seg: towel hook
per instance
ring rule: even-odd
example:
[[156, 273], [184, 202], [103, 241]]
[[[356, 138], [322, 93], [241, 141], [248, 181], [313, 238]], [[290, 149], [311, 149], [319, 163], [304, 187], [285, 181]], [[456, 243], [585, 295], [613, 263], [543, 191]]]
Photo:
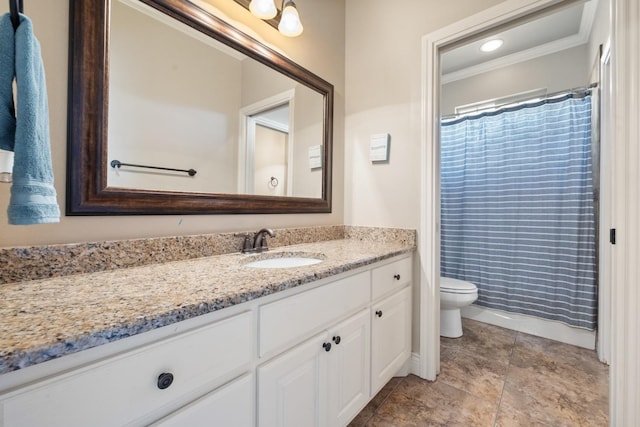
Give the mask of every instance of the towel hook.
[[14, 31], [18, 28], [20, 21], [19, 13], [23, 13], [23, 0], [9, 0], [10, 11], [10, 15]]

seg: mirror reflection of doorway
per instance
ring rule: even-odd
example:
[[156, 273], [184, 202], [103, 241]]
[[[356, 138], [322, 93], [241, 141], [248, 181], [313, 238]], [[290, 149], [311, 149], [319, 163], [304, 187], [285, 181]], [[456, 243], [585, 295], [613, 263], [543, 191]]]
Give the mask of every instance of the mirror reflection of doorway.
[[290, 138], [290, 105], [289, 102], [260, 111], [249, 116], [246, 121], [247, 125], [246, 133], [247, 137], [247, 165], [246, 186], [249, 194], [278, 196], [290, 195], [290, 155], [292, 138]]
[[238, 193], [272, 196], [291, 196], [293, 192], [292, 178], [293, 172], [293, 156], [294, 134], [293, 129], [294, 91], [288, 91], [255, 103], [240, 110], [240, 124]]
[[255, 121], [254, 162], [254, 181], [253, 194], [262, 195], [282, 196], [287, 194], [288, 182], [287, 178], [288, 156], [288, 133], [265, 125]]

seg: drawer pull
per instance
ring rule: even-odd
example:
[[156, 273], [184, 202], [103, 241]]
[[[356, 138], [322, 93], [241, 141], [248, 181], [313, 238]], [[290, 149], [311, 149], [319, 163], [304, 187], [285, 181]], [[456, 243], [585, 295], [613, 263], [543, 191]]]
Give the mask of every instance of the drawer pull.
[[158, 388], [162, 390], [168, 388], [172, 383], [174, 378], [173, 374], [169, 373], [163, 373], [159, 375], [157, 383]]
[[393, 279], [400, 280], [401, 278], [400, 274], [396, 274], [393, 276], [395, 278]]
[[323, 347], [327, 353], [328, 352], [331, 350], [331, 343], [325, 342], [327, 343], [323, 343]]
[[375, 313], [377, 317], [381, 318], [383, 314], [384, 313], [380, 310], [377, 310]]
[[339, 336], [335, 336], [331, 339], [335, 342], [336, 345], [340, 344], [341, 340], [341, 337]]

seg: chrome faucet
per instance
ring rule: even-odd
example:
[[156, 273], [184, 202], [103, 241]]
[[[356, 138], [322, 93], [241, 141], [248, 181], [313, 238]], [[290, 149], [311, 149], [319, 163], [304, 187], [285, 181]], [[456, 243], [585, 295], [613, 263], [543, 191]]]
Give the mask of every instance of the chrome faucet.
[[245, 235], [245, 240], [243, 246], [242, 253], [258, 253], [268, 251], [267, 241], [266, 237], [267, 233], [271, 238], [275, 237], [275, 233], [271, 229], [263, 228], [254, 234], [253, 239], [253, 244], [251, 244], [250, 235]]

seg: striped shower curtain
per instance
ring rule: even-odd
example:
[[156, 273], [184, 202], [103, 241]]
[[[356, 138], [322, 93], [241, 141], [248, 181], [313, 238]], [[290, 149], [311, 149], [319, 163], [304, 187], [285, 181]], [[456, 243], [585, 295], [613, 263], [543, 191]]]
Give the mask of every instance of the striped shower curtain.
[[476, 305], [540, 317], [591, 330], [596, 326], [595, 224], [594, 219], [591, 148], [591, 96], [567, 96], [441, 123], [441, 272], [442, 276], [471, 281], [477, 285], [479, 296]]

